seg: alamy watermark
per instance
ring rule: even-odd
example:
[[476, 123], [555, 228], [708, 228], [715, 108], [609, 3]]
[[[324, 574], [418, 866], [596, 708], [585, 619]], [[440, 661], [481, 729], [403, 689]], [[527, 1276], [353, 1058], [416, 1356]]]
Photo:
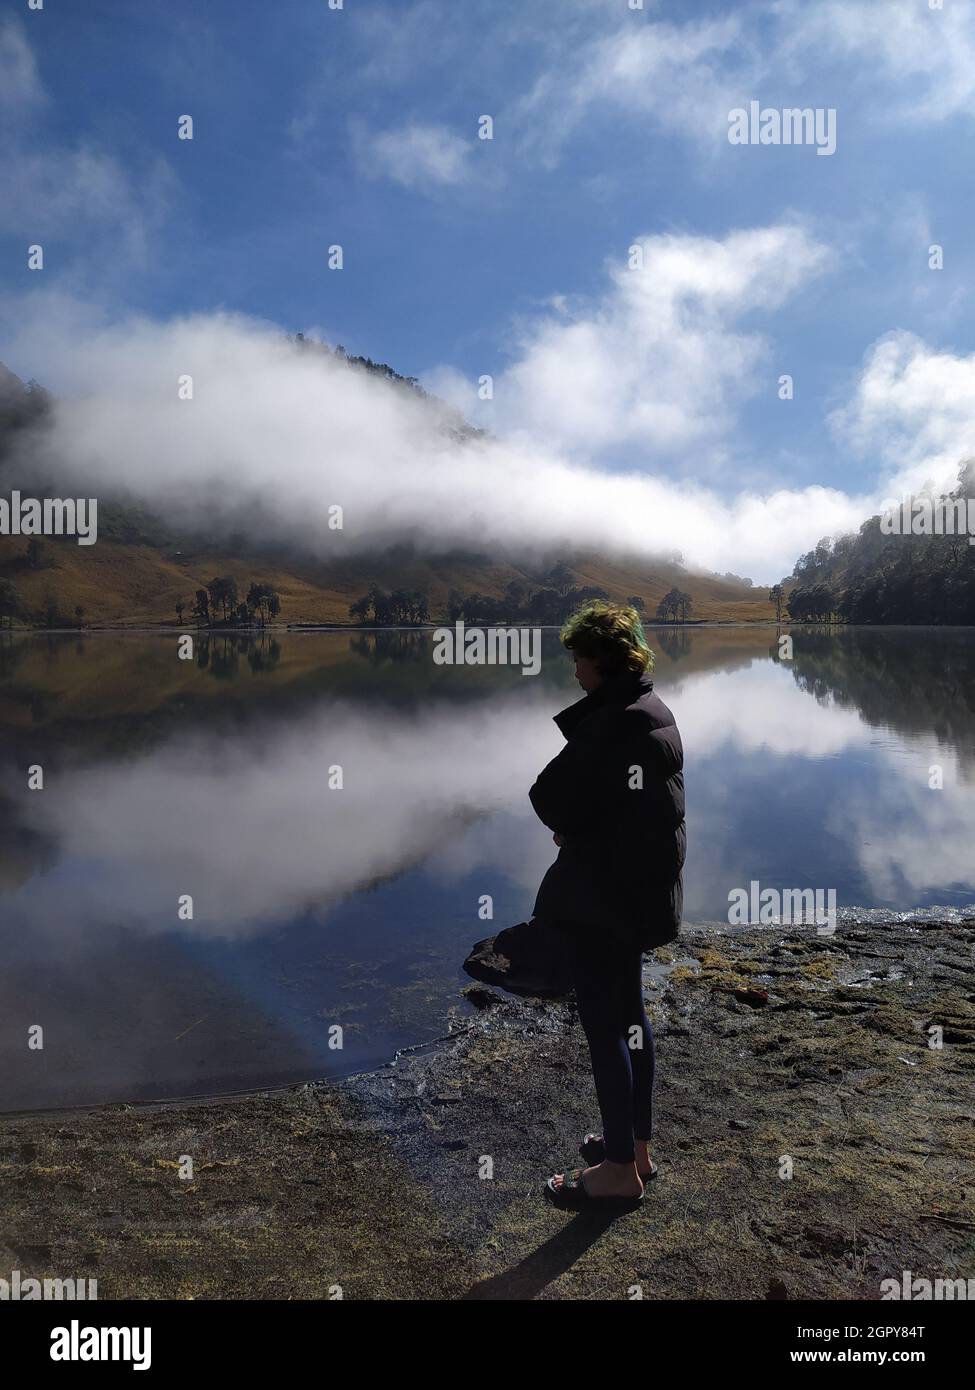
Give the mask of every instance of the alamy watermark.
[[975, 545], [975, 498], [932, 498], [928, 496], [905, 495], [900, 502], [889, 500], [881, 513], [879, 527], [882, 535], [953, 536], [967, 535], [969, 545]]
[[836, 888], [826, 889], [762, 888], [758, 880], [752, 880], [747, 888], [735, 888], [729, 891], [728, 923], [732, 925], [753, 925], [816, 924], [818, 935], [832, 935], [836, 933], [837, 917]]
[[91, 545], [97, 543], [97, 499], [24, 498], [19, 491], [13, 490], [8, 500], [0, 496], [0, 535], [16, 536], [57, 535], [77, 536], [78, 545]]
[[465, 628], [464, 621], [458, 620], [453, 628], [438, 628], [434, 630], [433, 662], [440, 665], [522, 665], [522, 675], [538, 675], [541, 665], [541, 629], [513, 628]]
[[9, 1279], [0, 1278], [0, 1301], [39, 1301], [46, 1300], [59, 1301], [64, 1300], [97, 1301], [97, 1280], [89, 1278], [48, 1278], [40, 1279], [30, 1276], [22, 1276], [20, 1269], [13, 1269]]
[[54, 1361], [78, 1361], [85, 1362], [130, 1361], [135, 1372], [151, 1368], [151, 1327], [83, 1326], [74, 1318], [68, 1326], [55, 1327], [51, 1331], [50, 1359]]
[[752, 100], [747, 108], [735, 108], [728, 112], [728, 141], [735, 145], [815, 145], [817, 156], [832, 155], [836, 149], [836, 108], [763, 108], [758, 100]]
[[953, 1279], [937, 1278], [933, 1280], [915, 1275], [909, 1270], [903, 1270], [900, 1280], [892, 1277], [881, 1281], [881, 1300], [931, 1301], [975, 1300], [975, 1278], [957, 1278]]

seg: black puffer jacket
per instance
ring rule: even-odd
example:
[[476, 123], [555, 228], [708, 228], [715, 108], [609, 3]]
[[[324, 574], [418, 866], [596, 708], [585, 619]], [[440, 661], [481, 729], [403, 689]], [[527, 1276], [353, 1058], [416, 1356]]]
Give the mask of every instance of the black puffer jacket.
[[564, 843], [539, 888], [533, 913], [541, 921], [601, 929], [644, 951], [676, 939], [680, 923], [683, 899], [682, 875], [686, 846], [682, 742], [672, 713], [654, 692], [651, 676], [629, 674], [608, 681], [554, 718], [568, 745], [544, 769], [528, 793], [537, 815]]

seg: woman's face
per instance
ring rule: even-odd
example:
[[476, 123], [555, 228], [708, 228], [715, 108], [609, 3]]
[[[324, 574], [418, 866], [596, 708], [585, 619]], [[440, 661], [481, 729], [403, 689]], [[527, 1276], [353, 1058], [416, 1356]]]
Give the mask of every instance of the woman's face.
[[574, 653], [576, 679], [585, 692], [589, 693], [602, 684], [603, 678], [598, 669], [596, 659], [587, 657]]

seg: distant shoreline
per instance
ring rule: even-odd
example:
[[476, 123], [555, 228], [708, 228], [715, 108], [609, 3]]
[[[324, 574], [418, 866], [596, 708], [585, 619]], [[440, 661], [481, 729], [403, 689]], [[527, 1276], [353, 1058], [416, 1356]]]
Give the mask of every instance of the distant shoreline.
[[[423, 632], [451, 626], [448, 620], [415, 625], [368, 625], [341, 623], [303, 623], [269, 624], [262, 628], [199, 628], [188, 625], [162, 624], [94, 624], [83, 627], [35, 627], [17, 626], [0, 628], [0, 635], [65, 635], [81, 637], [100, 633], [222, 636], [227, 637], [253, 637], [271, 633], [334, 631], [362, 633], [395, 632]], [[916, 630], [924, 629], [974, 631], [975, 624], [907, 623], [862, 623], [803, 621], [740, 619], [706, 619], [677, 622], [643, 620], [644, 630], [662, 629], [763, 628], [798, 630], [810, 629], [883, 631], [893, 629]], [[495, 623], [466, 624], [467, 628], [536, 628], [546, 631], [559, 631], [562, 624], [518, 623]]]

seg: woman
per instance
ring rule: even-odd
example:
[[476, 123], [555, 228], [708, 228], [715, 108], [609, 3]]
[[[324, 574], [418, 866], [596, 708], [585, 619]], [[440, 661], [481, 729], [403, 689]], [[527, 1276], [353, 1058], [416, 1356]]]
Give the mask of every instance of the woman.
[[539, 776], [529, 792], [533, 807], [561, 849], [538, 890], [533, 917], [561, 928], [581, 1022], [588, 1041], [604, 1136], [587, 1135], [580, 1149], [592, 1166], [549, 1178], [545, 1195], [558, 1206], [632, 1205], [643, 1199], [645, 1183], [657, 1173], [650, 1154], [654, 1038], [643, 1000], [642, 953], [677, 937], [682, 909], [682, 874], [685, 852], [683, 748], [673, 715], [653, 691], [653, 657], [635, 608], [598, 602], [585, 605], [569, 620], [560, 637], [574, 657], [576, 678], [587, 695], [554, 718], [568, 744]]

